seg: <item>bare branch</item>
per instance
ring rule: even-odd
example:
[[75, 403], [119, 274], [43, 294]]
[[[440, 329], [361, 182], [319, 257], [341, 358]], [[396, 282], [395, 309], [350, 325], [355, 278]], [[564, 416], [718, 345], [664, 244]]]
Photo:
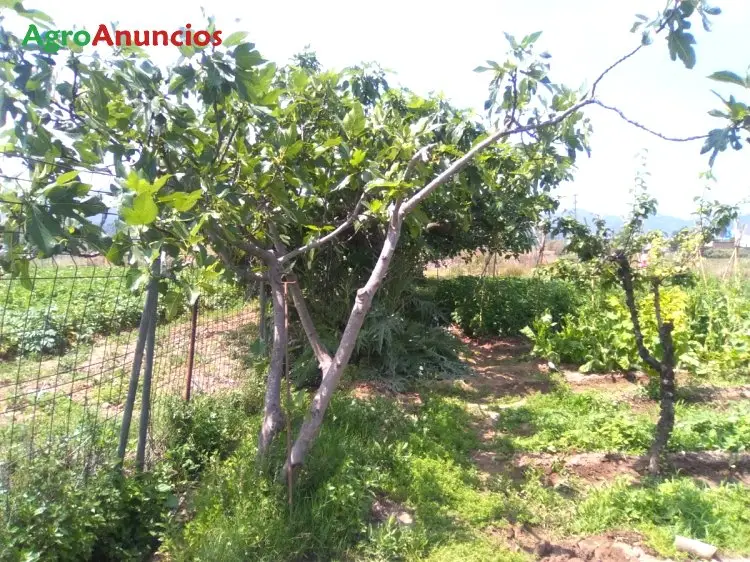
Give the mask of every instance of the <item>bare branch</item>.
[[301, 254], [320, 247], [333, 240], [351, 225], [357, 217], [365, 198], [365, 193], [363, 193], [354, 208], [345, 221], [329, 233], [314, 240], [300, 247], [285, 254], [278, 258], [279, 263], [283, 265]]
[[604, 77], [611, 71], [619, 65], [627, 60], [633, 56], [637, 53], [645, 46], [642, 42], [634, 49], [625, 55], [620, 58], [607, 68], [598, 76], [594, 82], [589, 94], [584, 97], [589, 97], [592, 99], [594, 99], [596, 95], [596, 89], [599, 84]]
[[617, 114], [622, 119], [631, 125], [664, 140], [672, 142], [689, 142], [704, 139], [708, 137], [707, 134], [684, 137], [674, 137], [668, 136], [653, 130], [627, 117], [622, 111], [615, 107], [607, 105], [598, 100], [591, 100], [594, 104]]
[[322, 373], [325, 374], [328, 370], [332, 361], [332, 358], [319, 336], [300, 288], [295, 275], [291, 274], [287, 274], [287, 278], [293, 282], [289, 284], [289, 290], [292, 296], [295, 308], [312, 349], [315, 355]]

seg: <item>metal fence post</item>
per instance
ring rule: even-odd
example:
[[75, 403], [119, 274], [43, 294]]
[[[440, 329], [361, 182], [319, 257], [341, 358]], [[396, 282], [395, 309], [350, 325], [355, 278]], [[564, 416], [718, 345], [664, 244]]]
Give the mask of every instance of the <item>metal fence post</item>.
[[189, 345], [186, 377], [183, 397], [186, 402], [190, 401], [191, 394], [193, 370], [194, 366], [195, 349], [197, 325], [200, 297], [198, 297], [192, 306], [191, 315], [191, 328]]
[[122, 462], [125, 456], [139, 378], [147, 336], [150, 332], [151, 325], [156, 314], [156, 302], [158, 291], [158, 283], [155, 277], [159, 270], [158, 260], [152, 268], [152, 278], [148, 285], [147, 294], [140, 322], [127, 396], [124, 408], [118, 450], [118, 456]]
[[161, 273], [161, 260], [157, 259], [154, 265], [154, 269], [155, 273], [152, 277], [151, 282], [154, 288], [154, 299], [152, 320], [150, 323], [146, 344], [145, 366], [144, 371], [139, 429], [139, 434], [136, 453], [136, 470], [142, 470], [145, 463], [145, 452], [151, 403], [151, 388], [153, 369], [155, 350], [155, 338], [158, 310], [158, 280]]

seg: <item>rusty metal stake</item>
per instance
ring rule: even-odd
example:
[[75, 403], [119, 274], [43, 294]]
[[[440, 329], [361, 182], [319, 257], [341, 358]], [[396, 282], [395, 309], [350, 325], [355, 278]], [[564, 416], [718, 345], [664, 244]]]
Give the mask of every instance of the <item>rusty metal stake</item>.
[[199, 303], [200, 297], [198, 297], [192, 306], [191, 315], [191, 328], [188, 355], [187, 367], [185, 385], [183, 397], [186, 402], [189, 402], [191, 397], [192, 381], [194, 365], [195, 349], [197, 324], [199, 307]]

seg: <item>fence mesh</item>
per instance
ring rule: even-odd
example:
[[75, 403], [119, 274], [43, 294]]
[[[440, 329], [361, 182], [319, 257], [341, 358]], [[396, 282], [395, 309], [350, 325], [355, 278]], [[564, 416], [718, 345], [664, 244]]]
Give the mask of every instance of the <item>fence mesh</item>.
[[[94, 469], [101, 459], [116, 451], [146, 291], [131, 292], [126, 268], [109, 265], [101, 258], [63, 257], [31, 263], [30, 271], [31, 287], [23, 287], [18, 279], [0, 276], [0, 473], [4, 487], [9, 488], [12, 473], [26, 461], [42, 455], [63, 455], [87, 469]], [[193, 395], [237, 388], [243, 381], [242, 351], [237, 345], [256, 323], [256, 306], [238, 287], [224, 286], [219, 293], [200, 298], [197, 305], [191, 390]], [[168, 321], [161, 308], [157, 318], [150, 421], [156, 419], [169, 397], [185, 396], [192, 330], [190, 308], [186, 306], [186, 312]], [[140, 415], [140, 384], [130, 428], [129, 455], [135, 451]], [[152, 458], [158, 451], [158, 445], [150, 440], [148, 453]]]

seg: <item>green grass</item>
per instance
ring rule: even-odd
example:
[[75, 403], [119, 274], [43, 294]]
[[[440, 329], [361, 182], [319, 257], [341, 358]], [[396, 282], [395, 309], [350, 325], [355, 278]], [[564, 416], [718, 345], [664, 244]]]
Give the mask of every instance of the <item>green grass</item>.
[[[156, 438], [166, 448], [160, 480], [168, 475], [170, 484], [148, 492], [160, 502], [150, 516], [167, 534], [160, 550], [176, 561], [312, 560], [499, 561], [533, 560], [533, 555], [515, 551], [498, 530], [510, 524], [532, 526], [555, 542], [573, 536], [624, 530], [640, 531], [663, 556], [675, 556], [671, 546], [675, 533], [705, 540], [731, 553], [750, 554], [750, 489], [728, 483], [712, 489], [691, 478], [647, 479], [641, 482], [616, 481], [593, 487], [561, 471], [562, 481], [553, 487], [537, 468], [517, 474], [509, 457], [499, 473], [485, 478], [471, 462], [472, 452], [482, 447], [464, 400], [423, 391], [421, 405], [407, 408], [384, 398], [361, 401], [340, 394], [333, 399], [322, 433], [295, 485], [293, 510], [289, 511], [285, 484], [275, 478], [286, 454], [283, 434], [275, 444], [268, 465], [259, 468], [254, 458], [262, 395], [251, 381], [244, 391], [221, 397], [201, 396], [187, 405], [177, 400], [166, 403], [156, 419]], [[501, 408], [500, 424], [514, 440], [513, 447], [528, 447], [536, 434], [539, 448], [553, 443], [572, 451], [580, 443], [607, 450], [636, 450], [653, 425], [648, 413], [628, 417], [628, 407], [593, 393], [578, 395], [562, 391], [528, 397], [522, 404]], [[117, 487], [111, 492], [118, 507], [110, 514], [98, 507], [112, 485], [107, 476], [79, 492], [74, 473], [66, 475], [55, 501], [58, 510], [47, 515], [66, 541], [81, 536], [79, 554], [97, 549], [96, 533], [112, 536], [142, 495], [121, 497]], [[742, 425], [743, 420], [730, 421], [732, 409], [709, 416], [705, 407], [680, 407], [677, 418], [686, 421], [678, 441], [688, 445], [688, 436], [702, 436], [691, 445], [702, 448], [713, 430], [716, 443], [726, 443], [729, 438], [716, 428]], [[19, 525], [45, 502], [42, 494], [24, 495], [17, 482], [13, 501], [26, 509], [5, 532], [25, 553], [42, 552], [56, 543], [35, 526], [33, 535], [23, 534]], [[373, 502], [388, 499], [413, 516], [413, 525], [377, 521], [370, 512]], [[168, 492], [174, 486], [188, 492], [187, 523], [163, 525], [176, 504]], [[304, 392], [294, 395], [294, 425], [299, 425], [308, 403]], [[144, 535], [133, 548], [139, 556], [155, 542]], [[594, 433], [597, 441], [582, 441], [585, 432]], [[109, 549], [128, 542], [118, 537]], [[612, 428], [594, 432], [608, 420]], [[537, 433], [529, 434], [528, 424], [533, 423]]]
[[[292, 560], [312, 556], [318, 559], [421, 559], [435, 550], [435, 560], [443, 560], [457, 544], [489, 544], [480, 530], [501, 520], [506, 505], [502, 494], [482, 489], [477, 473], [469, 460], [469, 452], [478, 442], [468, 424], [469, 417], [459, 402], [438, 397], [427, 397], [415, 420], [393, 403], [382, 399], [366, 402], [340, 397], [335, 399], [328, 414], [329, 421], [296, 485], [294, 510], [289, 514], [284, 487], [272, 478], [283, 459], [283, 447], [277, 448], [269, 474], [259, 474], [254, 465], [255, 431], [251, 431], [237, 453], [209, 473], [194, 499], [195, 516], [181, 535], [173, 540], [170, 552], [177, 560]], [[414, 513], [414, 526], [376, 525], [370, 516], [370, 507], [376, 497], [386, 497]], [[449, 549], [440, 555], [439, 547]], [[305, 404], [298, 403], [298, 414]]]
[[[209, 470], [191, 503], [192, 520], [167, 541], [165, 548], [175, 560], [289, 560], [312, 559], [341, 560], [531, 560], [526, 554], [514, 552], [491, 532], [512, 522], [539, 527], [554, 538], [619, 529], [640, 530], [657, 550], [668, 556], [675, 533], [701, 538], [730, 551], [750, 553], [749, 521], [750, 490], [734, 484], [711, 489], [688, 477], [629, 484], [619, 481], [597, 489], [573, 478], [564, 486], [550, 487], [539, 472], [528, 468], [522, 477], [499, 474], [483, 480], [469, 457], [480, 445], [462, 401], [427, 393], [418, 412], [410, 414], [394, 403], [381, 398], [364, 402], [340, 396], [334, 399], [323, 431], [295, 488], [293, 512], [289, 513], [284, 485], [274, 478], [284, 456], [283, 437], [266, 472], [258, 472], [254, 460], [257, 417], [236, 453]], [[628, 416], [628, 409], [596, 395], [560, 393], [530, 397], [522, 407], [504, 409], [500, 424], [510, 430], [530, 422], [537, 425], [536, 437], [516, 435], [513, 447], [542, 450], [551, 447], [572, 449], [640, 451], [647, 445], [653, 425], [648, 416]], [[715, 415], [710, 428], [704, 426], [706, 409], [681, 407], [677, 415], [687, 419], [678, 429], [677, 442], [689, 448], [707, 448], [713, 439], [726, 446], [730, 438], [715, 428], [732, 426], [726, 414]], [[402, 526], [393, 521], [379, 523], [371, 517], [370, 507], [377, 498], [388, 498], [413, 515], [414, 525]], [[297, 395], [295, 425], [304, 411], [304, 397]]]
[[[656, 407], [652, 413], [633, 413], [629, 404], [615, 401], [595, 392], [577, 393], [565, 389], [546, 394], [535, 394], [518, 406], [495, 407], [499, 414], [497, 425], [499, 432], [495, 445], [502, 452], [526, 451], [547, 452], [572, 451], [588, 452], [601, 451], [616, 451], [628, 453], [643, 453], [648, 449], [653, 435]], [[694, 451], [709, 450], [742, 451], [750, 449], [750, 405], [739, 402], [720, 412], [705, 406], [678, 404], [676, 410], [676, 425], [668, 448], [677, 451], [685, 450]]]
[[571, 525], [571, 531], [578, 533], [596, 533], [615, 528], [634, 528], [646, 534], [652, 546], [665, 555], [674, 557], [673, 543], [675, 535], [682, 535], [704, 541], [738, 553], [750, 553], [750, 489], [740, 484], [724, 484], [714, 488], [710, 488], [690, 478], [675, 478], [648, 482], [641, 486], [634, 486], [621, 481], [590, 493], [577, 510], [575, 519]]

